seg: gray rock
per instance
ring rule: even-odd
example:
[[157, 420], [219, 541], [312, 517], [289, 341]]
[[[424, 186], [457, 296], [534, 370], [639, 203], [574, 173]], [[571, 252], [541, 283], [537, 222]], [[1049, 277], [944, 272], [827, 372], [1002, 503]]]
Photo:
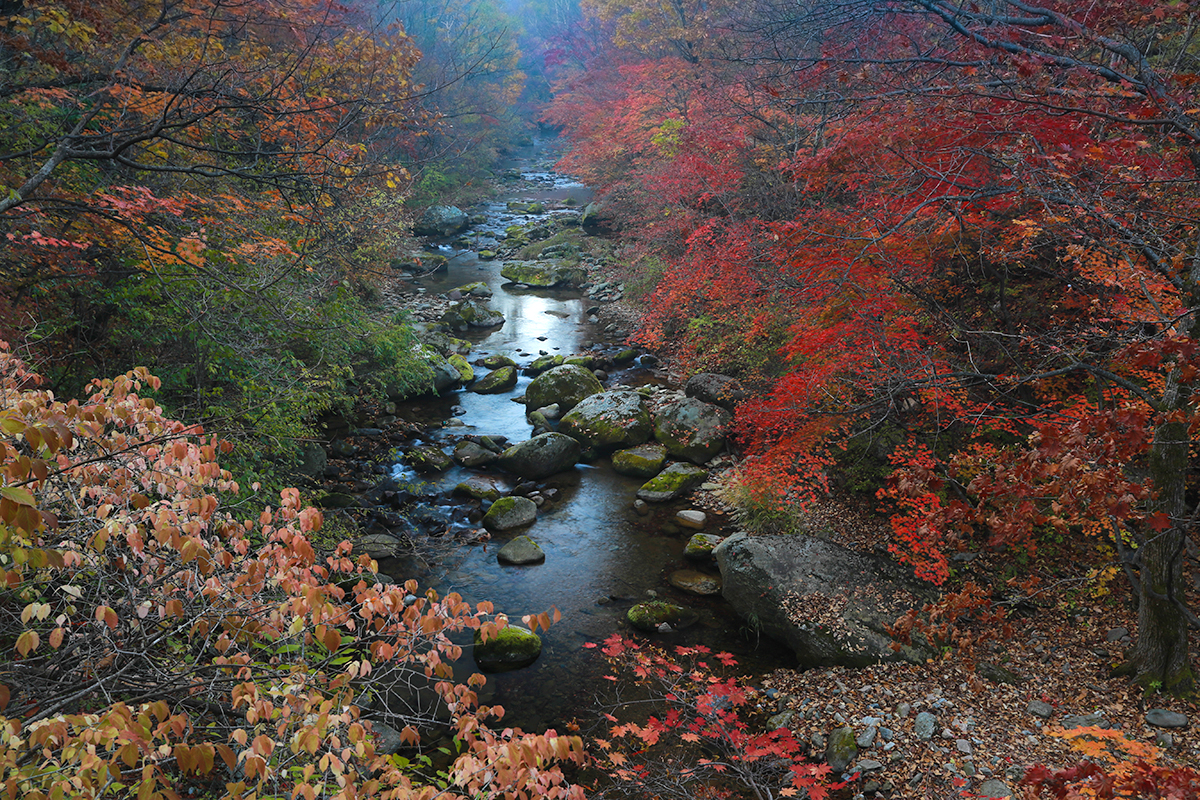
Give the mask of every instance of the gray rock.
[[1165, 728], [1182, 728], [1188, 726], [1188, 719], [1184, 714], [1164, 709], [1156, 708], [1146, 712], [1145, 719], [1148, 724], [1156, 727]]
[[535, 287], [547, 288], [552, 287], [568, 288], [577, 287], [586, 282], [587, 278], [586, 270], [553, 262], [540, 261], [536, 262], [510, 261], [505, 263], [501, 270], [501, 276], [514, 283]]
[[456, 331], [472, 328], [484, 328], [497, 327], [505, 322], [504, 315], [475, 300], [466, 300], [449, 307], [441, 317], [440, 321]]
[[483, 518], [482, 525], [490, 531], [505, 531], [528, 525], [535, 521], [537, 516], [537, 506], [533, 501], [525, 497], [515, 496], [508, 496], [496, 500]]
[[1089, 727], [1100, 727], [1104, 725], [1103, 715], [1097, 712], [1083, 715], [1070, 715], [1062, 719], [1062, 726], [1064, 730], [1071, 730], [1076, 728]]
[[983, 781], [975, 793], [978, 798], [988, 798], [994, 800], [1012, 797], [1012, 792], [1009, 786], [1003, 782], [994, 778]]
[[845, 726], [836, 729], [830, 733], [825, 749], [825, 760], [835, 773], [840, 773], [849, 767], [858, 755], [854, 731], [851, 727]]
[[[724, 582], [723, 596], [744, 619], [756, 619], [762, 631], [792, 647], [802, 668], [839, 665], [856, 668], [883, 661], [905, 660], [922, 664], [929, 653], [919, 645], [906, 645], [896, 651], [886, 629], [911, 608], [922, 606], [928, 589], [905, 577], [894, 564], [881, 557], [866, 555], [813, 536], [770, 536], [752, 537], [740, 532], [726, 539], [714, 551]], [[809, 618], [813, 611], [826, 615], [820, 622]], [[829, 608], [839, 609], [835, 615], [829, 615]]]
[[869, 726], [858, 735], [856, 739], [857, 746], [861, 749], [866, 749], [872, 746], [878, 733], [877, 727], [873, 726]]
[[869, 759], [863, 759], [858, 761], [855, 765], [856, 770], [864, 773], [876, 771], [883, 769], [884, 765], [880, 761]]
[[418, 471], [425, 474], [442, 472], [450, 468], [454, 464], [451, 458], [438, 448], [428, 445], [424, 445], [407, 450], [404, 455], [405, 461]]
[[455, 494], [494, 502], [510, 492], [512, 487], [505, 481], [497, 476], [485, 475], [473, 475], [456, 485], [453, 493]]
[[684, 389], [686, 396], [695, 398], [707, 403], [719, 406], [731, 411], [746, 398], [746, 392], [737, 380], [728, 376], [712, 373], [700, 373], [691, 377], [685, 385]]
[[425, 210], [413, 229], [414, 234], [421, 236], [427, 236], [448, 237], [466, 228], [469, 222], [467, 214], [457, 207], [451, 206], [431, 206]]
[[770, 717], [767, 722], [767, 730], [772, 731], [789, 727], [795, 716], [795, 712], [791, 709], [788, 709]]
[[914, 721], [913, 732], [916, 737], [923, 741], [929, 741], [932, 739], [937, 727], [937, 720], [936, 716], [929, 712], [919, 712]]
[[702, 482], [707, 473], [704, 469], [689, 464], [677, 463], [668, 467], [643, 485], [637, 492], [637, 497], [648, 502], [667, 502], [683, 495]]
[[497, 460], [498, 454], [479, 444], [468, 440], [464, 440], [457, 443], [452, 455], [453, 460], [464, 467], [472, 468], [487, 465]]
[[525, 396], [525, 406], [531, 410], [556, 403], [564, 410], [572, 409], [585, 398], [603, 391], [603, 387], [591, 372], [582, 366], [565, 364], [550, 369], [534, 378], [526, 389]]
[[712, 553], [716, 546], [722, 541], [723, 537], [711, 534], [696, 533], [690, 538], [684, 550], [684, 556], [690, 559], [701, 561], [711, 561], [713, 557]]
[[715, 456], [723, 448], [732, 417], [729, 412], [717, 406], [692, 398], [685, 398], [663, 404], [656, 410], [654, 418], [654, 438], [665, 446], [671, 455], [702, 465]]
[[572, 468], [581, 455], [581, 446], [577, 440], [557, 432], [544, 433], [504, 450], [497, 463], [504, 469], [526, 478], [537, 480]]
[[407, 746], [400, 732], [384, 723], [371, 720], [371, 731], [374, 739], [376, 755], [385, 756], [394, 754]]
[[296, 467], [297, 473], [313, 478], [321, 478], [328, 464], [328, 457], [324, 448], [316, 442], [304, 442], [299, 449], [299, 461]]
[[354, 543], [354, 552], [368, 555], [371, 559], [379, 559], [392, 557], [396, 555], [401, 542], [400, 537], [384, 532], [367, 533], [357, 538]]
[[667, 624], [671, 630], [675, 630], [686, 627], [694, 623], [699, 617], [696, 613], [688, 609], [661, 601], [652, 601], [635, 605], [628, 610], [626, 617], [630, 625], [636, 629], [645, 632], [659, 632], [662, 625]]
[[1106, 641], [1110, 643], [1116, 643], [1130, 636], [1130, 633], [1128, 629], [1121, 627], [1109, 629], [1106, 635]]
[[517, 565], [536, 564], [544, 563], [546, 557], [544, 552], [538, 544], [528, 536], [523, 535], [515, 538], [503, 546], [497, 553], [498, 560], [502, 563]]
[[517, 369], [513, 366], [501, 366], [478, 380], [471, 388], [472, 392], [483, 394], [497, 394], [507, 391], [515, 386], [518, 380]]
[[693, 570], [675, 570], [668, 576], [668, 580], [671, 585], [687, 593], [703, 596], [720, 594], [722, 589], [722, 582], [720, 577], [707, 575]]
[[1044, 719], [1049, 719], [1053, 714], [1053, 708], [1050, 704], [1038, 699], [1029, 700], [1027, 707], [1028, 712], [1037, 717]]
[[616, 390], [593, 394], [582, 399], [561, 420], [558, 431], [577, 439], [586, 448], [602, 451], [630, 448], [644, 443], [650, 438], [652, 430], [650, 415], [643, 397], [634, 391]]
[[956, 739], [956, 748], [961, 754], [970, 755], [974, 752], [970, 741], [966, 739]]
[[680, 527], [699, 531], [704, 529], [707, 519], [707, 515], [702, 511], [695, 509], [680, 510], [676, 515], [675, 521]]
[[650, 478], [658, 474], [663, 468], [667, 458], [666, 448], [660, 444], [654, 443], [649, 443], [618, 451], [612, 454], [612, 465], [614, 470], [620, 474], [644, 478]]

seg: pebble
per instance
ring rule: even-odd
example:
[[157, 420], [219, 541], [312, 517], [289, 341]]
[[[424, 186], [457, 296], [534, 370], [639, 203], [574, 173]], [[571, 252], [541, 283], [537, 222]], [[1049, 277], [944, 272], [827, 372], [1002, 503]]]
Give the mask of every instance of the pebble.
[[1163, 728], [1180, 728], [1188, 726], [1188, 719], [1184, 714], [1164, 709], [1156, 708], [1148, 711], [1145, 716], [1146, 722], [1153, 726]]
[[1053, 708], [1048, 702], [1036, 699], [1032, 699], [1027, 706], [1027, 711], [1037, 717], [1044, 719], [1049, 719], [1053, 713]]
[[1109, 629], [1106, 635], [1106, 640], [1110, 643], [1115, 643], [1130, 636], [1130, 633], [1128, 629], [1121, 627]]
[[901, 703], [897, 708], [896, 712], [898, 716], [902, 718], [906, 718], [910, 715], [912, 706], [908, 703]]
[[965, 739], [956, 739], [956, 747], [958, 751], [966, 755], [971, 755], [973, 751], [971, 742]]
[[878, 730], [875, 726], [867, 727], [855, 740], [859, 748], [865, 749], [871, 747], [875, 740]]
[[932, 714], [928, 712], [920, 712], [915, 719], [913, 730], [915, 736], [924, 741], [929, 741], [932, 737], [936, 728], [936, 717]]

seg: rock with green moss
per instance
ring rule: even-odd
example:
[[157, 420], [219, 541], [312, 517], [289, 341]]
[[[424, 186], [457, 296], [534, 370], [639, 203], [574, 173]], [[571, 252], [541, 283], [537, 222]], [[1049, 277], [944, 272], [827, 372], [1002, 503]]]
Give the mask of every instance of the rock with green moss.
[[653, 601], [635, 605], [628, 610], [626, 617], [631, 627], [644, 632], [663, 632], [684, 628], [694, 623], [698, 617], [696, 613], [688, 609], [661, 601]]
[[535, 359], [525, 370], [526, 374], [535, 376], [565, 363], [565, 357], [561, 355], [546, 355]]
[[487, 261], [493, 260], [497, 257], [497, 253], [495, 251], [488, 249], [484, 249], [479, 251], [477, 255], [480, 260]]
[[613, 356], [613, 362], [618, 365], [625, 365], [633, 362], [640, 353], [635, 349], [624, 349]]
[[487, 283], [482, 281], [477, 281], [458, 287], [455, 291], [464, 296], [483, 298], [489, 298], [494, 295]]
[[501, 276], [514, 283], [543, 288], [576, 288], [587, 282], [587, 273], [583, 268], [565, 266], [551, 262], [530, 262], [513, 261], [505, 263], [501, 270]]
[[840, 773], [848, 768], [857, 756], [858, 752], [855, 734], [853, 728], [846, 726], [835, 729], [830, 733], [825, 750], [825, 760], [835, 773]]
[[493, 462], [498, 458], [498, 454], [479, 443], [468, 440], [462, 440], [457, 443], [452, 454], [453, 460], [462, 466], [470, 468], [485, 466]]
[[643, 397], [635, 392], [626, 390], [617, 390], [590, 395], [577, 403], [573, 409], [563, 417], [559, 425], [559, 431], [580, 441], [584, 448], [603, 452], [621, 448], [627, 448], [644, 443], [650, 438], [652, 430], [651, 419]]
[[481, 359], [481, 365], [490, 370], [494, 370], [506, 366], [517, 366], [513, 359], [505, 355], [499, 354], [492, 354]]
[[676, 588], [688, 593], [703, 596], [709, 596], [719, 594], [722, 588], [722, 582], [720, 576], [713, 576], [693, 570], [686, 569], [673, 571], [668, 577], [668, 582]]
[[588, 355], [582, 355], [580, 356], [573, 356], [565, 358], [563, 363], [581, 366], [592, 370], [596, 364], [596, 360], [594, 356]]
[[692, 536], [685, 547], [684, 556], [697, 561], [711, 561], [713, 557], [713, 549], [723, 540], [723, 536], [710, 534], [698, 533]]
[[525, 404], [527, 408], [537, 409], [557, 403], [563, 411], [569, 411], [585, 398], [603, 391], [603, 384], [586, 368], [576, 365], [562, 365], [553, 368], [534, 378], [526, 389]]
[[503, 366], [487, 374], [471, 387], [471, 391], [483, 394], [501, 393], [507, 391], [516, 385], [518, 378], [516, 367], [511, 366]]
[[501, 547], [497, 554], [498, 561], [505, 564], [518, 565], [539, 564], [544, 562], [546, 557], [544, 551], [533, 539], [526, 535], [522, 535], [515, 538]]
[[572, 468], [581, 455], [581, 446], [577, 440], [558, 432], [547, 432], [515, 445], [505, 450], [498, 461], [499, 466], [508, 471], [526, 478], [537, 480]]
[[481, 521], [487, 530], [496, 532], [510, 530], [532, 524], [537, 518], [537, 506], [533, 501], [525, 497], [515, 496], [507, 496], [495, 500]]
[[724, 447], [726, 434], [732, 421], [731, 413], [719, 407], [693, 398], [684, 398], [661, 405], [655, 412], [655, 439], [664, 444], [671, 455], [701, 464], [712, 458]]
[[483, 328], [496, 327], [503, 324], [505, 320], [503, 314], [493, 310], [474, 300], [466, 300], [449, 307], [440, 319], [442, 323], [457, 331], [469, 328]]
[[650, 478], [658, 474], [664, 467], [667, 456], [666, 448], [662, 445], [657, 443], [645, 443], [637, 446], [617, 451], [612, 456], [612, 465], [614, 470], [620, 474], [642, 478]]
[[481, 631], [476, 631], [474, 642], [474, 657], [481, 670], [492, 673], [508, 671], [522, 668], [531, 664], [539, 657], [542, 647], [541, 638], [528, 629], [510, 624], [484, 643]]
[[455, 353], [448, 356], [447, 360], [459, 373], [461, 381], [465, 384], [474, 381], [474, 369], [464, 356]]
[[637, 492], [637, 497], [648, 502], [667, 502], [683, 495], [703, 481], [707, 474], [706, 470], [690, 464], [676, 463], [666, 468], [656, 476], [645, 483]]
[[442, 472], [450, 468], [453, 464], [452, 459], [439, 448], [427, 445], [422, 445], [411, 449], [405, 452], [404, 458], [407, 463], [419, 472], [427, 474]]
[[453, 491], [454, 494], [492, 502], [499, 500], [511, 491], [511, 486], [499, 477], [487, 475], [474, 475], [456, 485]]

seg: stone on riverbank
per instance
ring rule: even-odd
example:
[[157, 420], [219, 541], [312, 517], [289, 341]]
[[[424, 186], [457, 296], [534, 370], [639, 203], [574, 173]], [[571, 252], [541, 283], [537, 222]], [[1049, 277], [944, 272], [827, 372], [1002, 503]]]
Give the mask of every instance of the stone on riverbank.
[[542, 646], [541, 639], [529, 629], [518, 626], [508, 625], [485, 643], [480, 632], [476, 630], [474, 642], [474, 655], [477, 665], [485, 672], [502, 672], [518, 669], [532, 664], [540, 654]]
[[568, 411], [585, 398], [603, 391], [603, 386], [587, 368], [576, 365], [562, 365], [553, 368], [539, 375], [531, 381], [525, 392], [525, 404], [528, 409], [537, 409], [557, 403], [563, 411]]
[[784, 642], [796, 653], [799, 667], [834, 666], [861, 667], [878, 662], [904, 660], [921, 664], [929, 654], [923, 647], [906, 646], [895, 652], [886, 628], [910, 609], [927, 602], [927, 591], [913, 580], [904, 578], [898, 568], [886, 559], [857, 552], [814, 536], [751, 536], [741, 533], [729, 537], [714, 550], [724, 582], [723, 596], [743, 618], [756, 619], [763, 632]]
[[484, 466], [498, 460], [498, 454], [475, 442], [463, 439], [456, 444], [452, 457], [454, 461], [462, 466], [470, 468]]
[[551, 262], [528, 262], [513, 261], [505, 263], [501, 270], [501, 276], [514, 283], [541, 288], [576, 288], [587, 281], [587, 271], [581, 268], [557, 265]]
[[693, 570], [675, 570], [668, 577], [669, 583], [676, 588], [688, 593], [703, 596], [715, 595], [722, 592], [722, 582], [720, 577], [712, 576]]
[[448, 308], [442, 316], [440, 321], [454, 330], [458, 331], [470, 328], [485, 328], [501, 326], [505, 321], [504, 315], [475, 300], [467, 300], [456, 304]]
[[655, 412], [655, 439], [664, 445], [671, 455], [702, 465], [715, 456], [723, 447], [732, 416], [723, 408], [692, 398], [684, 398], [661, 405]]
[[686, 627], [694, 623], [698, 617], [696, 613], [688, 609], [661, 601], [652, 601], [645, 603], [637, 604], [629, 609], [626, 616], [630, 625], [636, 629], [645, 632], [660, 632], [665, 630], [663, 626], [669, 626], [670, 631]]
[[490, 372], [478, 381], [471, 387], [471, 391], [482, 394], [495, 394], [507, 391], [515, 386], [518, 380], [517, 369], [513, 366], [502, 366]]
[[473, 368], [464, 356], [456, 353], [453, 353], [447, 357], [448, 362], [459, 372], [460, 379], [463, 384], [471, 383], [475, 378], [474, 372]]
[[507, 494], [512, 488], [499, 477], [483, 475], [474, 475], [456, 485], [453, 491], [454, 494], [494, 502]]
[[709, 534], [697, 533], [692, 536], [685, 547], [684, 556], [697, 561], [711, 561], [713, 557], [712, 553], [716, 546], [724, 539], [720, 536]]
[[512, 446], [503, 452], [498, 460], [498, 465], [508, 471], [526, 478], [537, 480], [572, 468], [581, 455], [581, 445], [574, 439], [558, 432], [548, 432]]
[[746, 398], [746, 392], [739, 382], [731, 377], [714, 373], [700, 373], [691, 377], [684, 386], [685, 395], [722, 408], [731, 411]]
[[635, 446], [646, 442], [650, 437], [652, 429], [650, 416], [643, 397], [634, 391], [617, 390], [590, 395], [583, 399], [560, 420], [559, 431], [576, 439], [586, 448], [602, 451]]
[[448, 237], [464, 229], [468, 226], [469, 219], [466, 213], [454, 206], [431, 206], [425, 210], [413, 229], [413, 233], [419, 236]]
[[438, 448], [428, 445], [423, 445], [411, 449], [405, 452], [404, 460], [417, 471], [424, 474], [430, 474], [442, 472], [450, 468], [453, 464], [452, 458]]
[[494, 354], [481, 358], [480, 365], [490, 370], [494, 370], [506, 366], [515, 368], [516, 364], [513, 359], [505, 355], [499, 354]]
[[666, 502], [681, 496], [703, 481], [707, 474], [706, 470], [690, 464], [676, 463], [671, 465], [643, 485], [637, 492], [637, 497], [648, 502]]

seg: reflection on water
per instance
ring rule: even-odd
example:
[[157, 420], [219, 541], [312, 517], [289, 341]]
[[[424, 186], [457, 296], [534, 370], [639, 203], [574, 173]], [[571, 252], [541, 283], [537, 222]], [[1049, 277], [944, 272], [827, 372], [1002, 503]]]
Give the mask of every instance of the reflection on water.
[[[512, 619], [556, 607], [564, 618], [543, 637], [543, 653], [534, 666], [490, 677], [480, 702], [505, 706], [505, 723], [531, 729], [554, 727], [587, 713], [604, 666], [583, 643], [601, 641], [616, 631], [628, 633], [623, 620], [628, 607], [656, 596], [697, 609], [701, 621], [691, 628], [658, 637], [665, 644], [703, 644], [737, 653], [743, 660], [778, 666], [789, 659], [782, 649], [768, 642], [756, 643], [742, 635], [740, 623], [721, 599], [687, 597], [668, 585], [667, 576], [672, 570], [694, 566], [683, 561], [686, 534], [661, 532], [680, 506], [655, 508], [649, 516], [639, 517], [631, 507], [641, 481], [616, 474], [603, 459], [543, 481], [562, 493], [539, 510], [539, 518], [529, 529], [498, 537], [485, 545], [463, 546], [435, 563], [408, 561], [383, 565], [398, 580], [413, 577], [443, 593], [455, 591], [472, 603], [489, 600]], [[501, 353], [524, 365], [543, 352], [573, 355], [598, 334], [587, 326], [581, 292], [505, 288], [499, 261], [480, 261], [471, 250], [452, 250], [448, 270], [420, 281], [429, 292], [445, 292], [470, 282], [485, 280], [494, 292], [489, 306], [503, 313], [507, 322], [497, 330], [467, 334], [474, 344], [470, 359]], [[451, 418], [453, 406], [462, 406], [455, 419], [463, 426], [430, 430], [428, 440], [446, 445], [466, 434], [505, 436], [516, 443], [532, 435], [523, 405], [511, 399], [524, 393], [530, 379], [524, 376], [510, 393], [486, 396], [465, 391], [421, 403], [414, 411], [433, 422]], [[562, 176], [529, 171], [539, 189], [506, 199], [587, 202], [586, 188]], [[530, 566], [500, 565], [495, 554], [508, 538], [524, 533], [535, 539], [546, 553], [546, 563]], [[504, 201], [488, 205], [489, 222], [479, 229], [493, 234], [530, 217], [507, 213]], [[447, 492], [473, 472], [457, 467], [433, 480], [434, 488]], [[469, 654], [459, 666], [466, 673], [476, 670]], [[398, 465], [395, 475], [402, 480], [413, 476]]]

